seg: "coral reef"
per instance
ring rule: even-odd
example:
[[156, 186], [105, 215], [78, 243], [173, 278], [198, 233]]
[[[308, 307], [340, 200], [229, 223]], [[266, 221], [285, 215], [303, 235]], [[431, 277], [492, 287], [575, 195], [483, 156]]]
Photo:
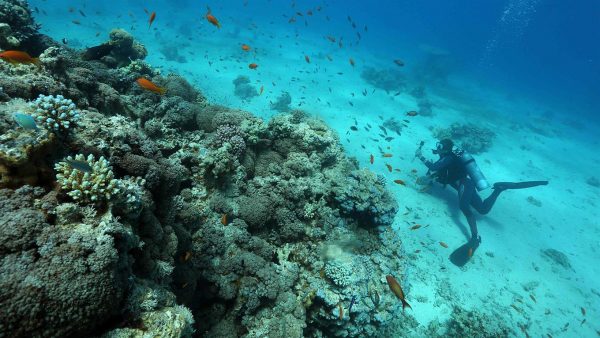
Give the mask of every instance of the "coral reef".
[[84, 60], [99, 60], [111, 68], [117, 68], [127, 66], [133, 61], [138, 60], [143, 60], [148, 54], [146, 49], [142, 44], [137, 41], [135, 41], [132, 35], [123, 29], [113, 29], [109, 34], [109, 41], [106, 42], [98, 46], [88, 48], [83, 55]]
[[270, 108], [279, 112], [288, 112], [291, 110], [290, 105], [292, 101], [292, 98], [289, 92], [282, 92], [282, 94], [274, 101], [276, 102], [271, 102]]
[[250, 84], [250, 79], [246, 76], [239, 75], [233, 82], [234, 86], [234, 94], [243, 100], [249, 100], [259, 95], [259, 94], [256, 88]]
[[39, 26], [34, 23], [33, 16], [25, 0], [0, 0], [0, 49], [5, 50], [18, 49], [31, 38], [37, 35], [37, 31]]
[[[380, 336], [401, 310], [401, 304], [388, 287], [384, 276], [395, 275], [409, 295], [410, 280], [401, 239], [390, 227], [398, 208], [380, 177], [358, 167], [357, 161], [346, 157], [337, 134], [321, 121], [299, 110], [277, 115], [266, 123], [248, 112], [212, 105], [181, 76], [163, 76], [141, 60], [147, 52], [126, 31], [114, 30], [109, 42], [80, 53], [42, 37], [35, 45], [44, 47], [40, 57], [41, 67], [17, 66], [0, 63], [0, 83], [4, 104], [0, 105], [0, 173], [4, 190], [0, 190], [0, 331], [15, 336], [187, 337], [196, 331], [205, 337], [239, 336], [308, 337]], [[41, 128], [37, 132], [16, 126], [12, 113], [33, 114], [36, 108], [40, 123], [58, 133]], [[164, 96], [142, 91], [134, 81], [144, 75], [169, 90]], [[291, 96], [285, 92], [272, 106], [274, 110], [290, 111]], [[41, 94], [38, 104], [28, 105]]]
[[371, 67], [365, 67], [361, 73], [361, 78], [367, 83], [377, 88], [384, 90], [389, 93], [390, 92], [396, 92], [404, 90], [406, 87], [406, 76], [400, 71], [396, 69], [378, 69]]
[[474, 125], [470, 123], [464, 124], [456, 123], [452, 123], [448, 128], [438, 128], [433, 130], [433, 136], [439, 140], [447, 138], [452, 139], [457, 146], [466, 151], [473, 154], [483, 153], [491, 147], [493, 139], [495, 138], [495, 133], [487, 128]]
[[454, 305], [450, 319], [441, 326], [440, 323], [434, 322], [428, 326], [427, 336], [432, 337], [481, 337], [486, 338], [515, 336], [516, 333], [508, 326], [502, 322], [497, 320], [497, 316], [489, 315], [474, 311], [469, 311]]

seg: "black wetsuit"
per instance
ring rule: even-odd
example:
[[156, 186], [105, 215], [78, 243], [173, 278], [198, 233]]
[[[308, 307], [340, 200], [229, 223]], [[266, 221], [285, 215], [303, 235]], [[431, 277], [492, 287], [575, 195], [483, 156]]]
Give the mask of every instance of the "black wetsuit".
[[483, 215], [488, 213], [491, 209], [502, 190], [500, 189], [494, 189], [490, 196], [484, 200], [478, 194], [475, 184], [468, 174], [460, 158], [455, 154], [451, 152], [450, 153], [441, 155], [439, 160], [435, 162], [429, 161], [422, 158], [423, 162], [428, 168], [430, 172], [434, 171], [438, 182], [450, 185], [457, 190], [460, 210], [462, 211], [466, 218], [471, 231], [472, 241], [478, 241], [478, 234], [476, 220], [471, 208], [472, 207], [478, 212]]

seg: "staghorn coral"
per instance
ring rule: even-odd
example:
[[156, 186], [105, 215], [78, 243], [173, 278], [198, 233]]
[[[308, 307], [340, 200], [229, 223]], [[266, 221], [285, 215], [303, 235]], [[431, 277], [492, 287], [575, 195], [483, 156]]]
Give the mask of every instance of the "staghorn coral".
[[[92, 204], [110, 201], [113, 196], [120, 192], [121, 186], [119, 181], [115, 178], [109, 163], [104, 157], [100, 157], [97, 161], [92, 154], [88, 155], [87, 160], [83, 155], [79, 154], [74, 158], [70, 156], [55, 165], [55, 169], [57, 172], [56, 178], [61, 190], [65, 191], [71, 198], [79, 203], [86, 204]], [[80, 169], [87, 164], [91, 168], [89, 172]], [[81, 166], [81, 162], [86, 163]], [[73, 165], [74, 161], [77, 165]]]

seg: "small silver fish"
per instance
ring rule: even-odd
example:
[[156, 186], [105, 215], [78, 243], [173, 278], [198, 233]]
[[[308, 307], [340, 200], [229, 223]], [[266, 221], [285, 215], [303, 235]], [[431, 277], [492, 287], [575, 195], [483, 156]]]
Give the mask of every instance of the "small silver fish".
[[73, 168], [85, 173], [89, 173], [93, 171], [93, 168], [85, 161], [76, 160], [72, 160], [66, 159], [65, 162], [71, 166]]
[[16, 112], [18, 113], [13, 113], [13, 117], [16, 123], [21, 127], [26, 130], [32, 130], [37, 132], [39, 130], [36, 124], [35, 120], [32, 116]]

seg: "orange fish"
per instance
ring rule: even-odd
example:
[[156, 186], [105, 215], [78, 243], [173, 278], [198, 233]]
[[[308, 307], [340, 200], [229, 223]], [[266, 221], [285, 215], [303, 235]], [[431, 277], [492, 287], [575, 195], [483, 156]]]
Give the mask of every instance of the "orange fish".
[[220, 23], [219, 22], [216, 18], [216, 17], [212, 15], [210, 10], [207, 11], [206, 17], [207, 21], [215, 26], [220, 29], [221, 27]]
[[222, 214], [220, 221], [221, 221], [222, 225], [227, 225], [227, 214]]
[[354, 62], [353, 58], [349, 58], [349, 62], [353, 68], [355, 65], [355, 60]]
[[305, 55], [305, 61], [308, 63], [310, 63], [310, 59], [308, 55]]
[[247, 66], [251, 69], [255, 69], [258, 68], [258, 64], [254, 63], [251, 63]]
[[385, 164], [389, 172], [392, 172], [393, 170], [392, 166], [389, 164]]
[[373, 164], [374, 162], [374, 157], [371, 153], [370, 158], [370, 163]]
[[418, 112], [414, 111], [409, 111], [405, 114], [408, 116], [409, 116], [413, 117], [418, 115]]
[[136, 80], [136, 81], [140, 87], [144, 89], [161, 95], [165, 94], [166, 90], [167, 89], [158, 86], [146, 78], [141, 77]]
[[150, 28], [152, 24], [156, 17], [156, 12], [153, 11], [150, 15], [149, 20], [149, 28]]
[[420, 228], [421, 226], [420, 224], [417, 224], [413, 225], [411, 228], [410, 226], [410, 230], [415, 230]]
[[242, 44], [241, 47], [243, 51], [248, 51], [252, 48], [250, 46], [246, 44]]
[[38, 64], [40, 59], [31, 57], [27, 52], [9, 50], [0, 53], [0, 59], [1, 59], [12, 64]]
[[403, 291], [400, 285], [394, 277], [390, 275], [387, 275], [386, 278], [388, 284], [392, 292], [399, 298], [402, 303], [402, 308], [404, 312], [405, 307], [412, 308], [407, 302], [404, 295]]
[[188, 261], [191, 257], [192, 255], [191, 251], [186, 251], [182, 257], [182, 261], [184, 262]]
[[441, 241], [439, 243], [442, 247], [447, 248], [448, 248], [448, 246], [445, 242]]
[[390, 153], [385, 153], [384, 152], [383, 157], [388, 158], [390, 158], [394, 155]]
[[399, 184], [405, 186], [406, 186], [406, 185], [404, 181], [400, 179], [396, 179], [395, 181], [394, 179], [394, 183]]
[[262, 94], [264, 90], [264, 86], [261, 86], [259, 92], [259, 96], [262, 95]]

